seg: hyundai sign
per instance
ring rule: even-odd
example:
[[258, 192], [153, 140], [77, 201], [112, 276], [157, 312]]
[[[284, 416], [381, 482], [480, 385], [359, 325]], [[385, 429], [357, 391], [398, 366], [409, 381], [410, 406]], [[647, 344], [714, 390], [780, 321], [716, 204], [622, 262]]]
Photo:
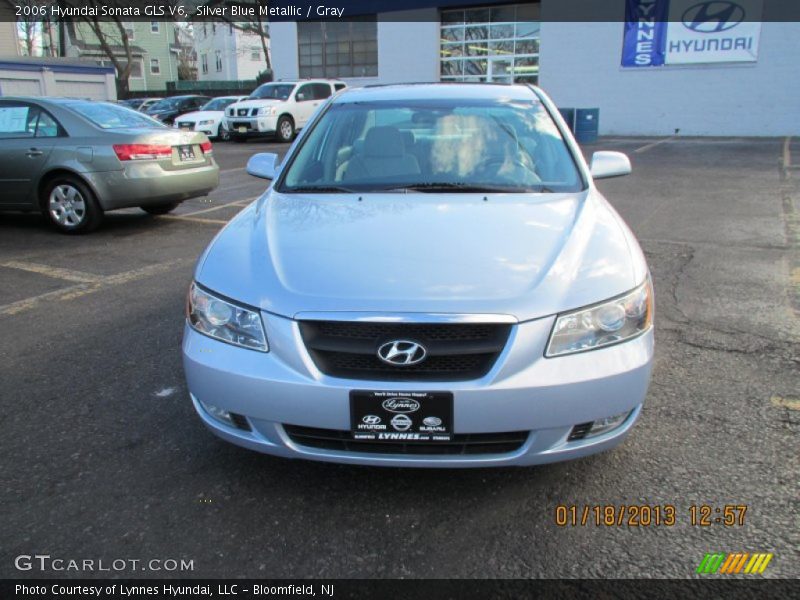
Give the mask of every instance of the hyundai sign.
[[623, 67], [643, 67], [667, 65], [701, 64], [735, 62], [755, 62], [757, 58], [761, 23], [755, 19], [760, 18], [763, 10], [763, 0], [626, 0], [626, 15], [621, 63]]

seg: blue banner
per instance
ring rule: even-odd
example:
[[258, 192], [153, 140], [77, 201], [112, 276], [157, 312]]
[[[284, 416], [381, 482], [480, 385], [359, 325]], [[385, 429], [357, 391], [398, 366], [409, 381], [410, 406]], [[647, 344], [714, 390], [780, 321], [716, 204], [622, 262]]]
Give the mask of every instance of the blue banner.
[[626, 9], [621, 63], [623, 67], [646, 67], [663, 65], [665, 57], [666, 33], [669, 5], [669, 0], [626, 0]]

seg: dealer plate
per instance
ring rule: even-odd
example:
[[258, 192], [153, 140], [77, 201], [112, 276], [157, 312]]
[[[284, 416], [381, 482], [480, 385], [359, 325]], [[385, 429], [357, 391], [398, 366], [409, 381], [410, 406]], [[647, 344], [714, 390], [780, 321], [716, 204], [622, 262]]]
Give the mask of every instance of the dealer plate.
[[179, 160], [182, 162], [195, 161], [195, 156], [194, 149], [192, 145], [179, 145], [177, 149]]
[[453, 394], [449, 392], [405, 392], [352, 390], [350, 394], [351, 424], [351, 435], [353, 439], [395, 442], [405, 443], [451, 441], [453, 433]]

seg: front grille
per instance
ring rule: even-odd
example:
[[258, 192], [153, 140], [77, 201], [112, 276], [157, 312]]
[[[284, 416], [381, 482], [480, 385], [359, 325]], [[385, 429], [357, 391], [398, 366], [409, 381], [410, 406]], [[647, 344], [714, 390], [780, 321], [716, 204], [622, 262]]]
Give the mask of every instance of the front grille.
[[237, 111], [237, 115], [240, 116], [247, 116], [248, 112], [248, 109], [244, 108], [246, 109], [238, 109]]
[[388, 441], [354, 440], [347, 431], [284, 425], [284, 429], [292, 441], [298, 445], [320, 449], [377, 454], [454, 455], [503, 454], [514, 452], [520, 449], [527, 439], [529, 432], [524, 431], [493, 433], [454, 434], [452, 440], [448, 442], [424, 443], [401, 443]]
[[259, 108], [253, 108], [250, 113], [252, 117], [253, 116], [257, 116], [258, 114]]
[[178, 124], [180, 129], [184, 129], [193, 130], [195, 126], [195, 122], [193, 121], [182, 121]]
[[[343, 378], [390, 381], [460, 381], [480, 378], [490, 371], [505, 346], [512, 326], [505, 324], [441, 323], [384, 323], [341, 321], [300, 321], [300, 330], [305, 344], [317, 367], [325, 374]], [[417, 364], [399, 366], [388, 364], [378, 358], [377, 351], [382, 344], [395, 340], [409, 340], [423, 345], [427, 351], [426, 359]]]

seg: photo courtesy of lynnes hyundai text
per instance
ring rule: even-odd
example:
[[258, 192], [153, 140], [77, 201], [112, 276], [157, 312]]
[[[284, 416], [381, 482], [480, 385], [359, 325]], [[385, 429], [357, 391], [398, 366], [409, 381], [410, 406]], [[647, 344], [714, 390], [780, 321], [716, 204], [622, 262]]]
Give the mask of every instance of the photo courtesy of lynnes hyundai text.
[[328, 99], [302, 131], [279, 166], [276, 154], [257, 154], [248, 161], [248, 173], [272, 181], [266, 192], [237, 216], [217, 235], [199, 259], [188, 295], [183, 354], [188, 386], [197, 414], [214, 433], [233, 444], [278, 456], [355, 464], [418, 467], [524, 466], [578, 458], [615, 447], [628, 435], [637, 420], [648, 389], [653, 361], [653, 291], [645, 258], [632, 232], [596, 188], [593, 180], [629, 174], [629, 158], [617, 152], [595, 152], [589, 166], [557, 110], [542, 90], [529, 85], [415, 84], [344, 89]]

